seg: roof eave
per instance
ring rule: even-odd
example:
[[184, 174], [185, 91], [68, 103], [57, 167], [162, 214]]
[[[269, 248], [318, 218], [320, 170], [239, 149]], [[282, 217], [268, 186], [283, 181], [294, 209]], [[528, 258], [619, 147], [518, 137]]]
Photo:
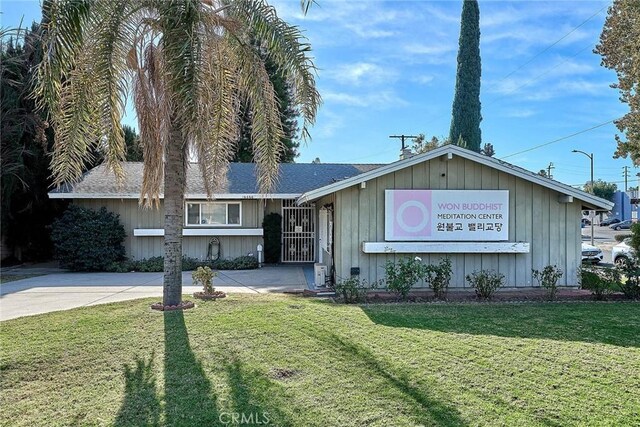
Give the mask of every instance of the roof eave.
[[455, 154], [468, 159], [505, 172], [566, 195], [572, 196], [597, 210], [609, 210], [613, 209], [613, 203], [567, 185], [538, 175], [509, 163], [452, 145], [446, 145], [425, 153], [414, 156], [408, 159], [398, 161], [371, 171], [304, 193], [297, 200], [297, 205], [311, 201], [371, 179], [430, 160], [437, 158], [446, 154]]
[[[268, 194], [252, 193], [226, 193], [214, 194], [210, 197], [203, 193], [194, 193], [185, 195], [185, 200], [210, 199], [239, 199], [252, 200], [275, 199], [296, 199], [302, 195], [299, 193], [272, 193]], [[50, 199], [140, 199], [140, 193], [100, 193], [50, 192], [48, 195]], [[163, 199], [164, 195], [160, 193], [159, 198]]]

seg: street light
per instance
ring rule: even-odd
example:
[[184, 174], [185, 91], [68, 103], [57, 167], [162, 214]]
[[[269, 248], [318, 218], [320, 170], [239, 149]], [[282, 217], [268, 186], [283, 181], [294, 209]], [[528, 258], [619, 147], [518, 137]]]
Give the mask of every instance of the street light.
[[[594, 158], [593, 153], [589, 154], [583, 151], [575, 149], [571, 151], [574, 153], [580, 153], [586, 156], [590, 159], [590, 177], [591, 175], [590, 184], [590, 190], [591, 194], [594, 194], [594, 168], [593, 164]], [[594, 225], [593, 223], [595, 218], [591, 216], [591, 245], [594, 246]]]

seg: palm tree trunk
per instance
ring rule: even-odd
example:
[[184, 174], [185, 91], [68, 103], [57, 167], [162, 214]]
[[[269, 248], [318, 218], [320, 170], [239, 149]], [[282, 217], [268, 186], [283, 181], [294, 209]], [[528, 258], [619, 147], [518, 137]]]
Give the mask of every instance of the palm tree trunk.
[[184, 198], [186, 178], [186, 167], [185, 144], [183, 140], [183, 134], [178, 124], [172, 123], [170, 136], [165, 153], [164, 176], [164, 198], [165, 220], [164, 249], [164, 281], [163, 302], [164, 306], [180, 304], [182, 297], [182, 236], [184, 220]]

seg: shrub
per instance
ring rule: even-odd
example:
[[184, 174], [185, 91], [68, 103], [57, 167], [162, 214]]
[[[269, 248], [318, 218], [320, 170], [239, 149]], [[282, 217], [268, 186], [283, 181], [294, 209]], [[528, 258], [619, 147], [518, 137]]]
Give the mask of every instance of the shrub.
[[420, 257], [411, 258], [403, 257], [396, 264], [392, 261], [387, 261], [384, 268], [386, 275], [385, 280], [387, 290], [394, 293], [404, 299], [406, 299], [411, 289], [419, 280], [425, 276], [425, 267]]
[[137, 267], [136, 271], [143, 272], [164, 272], [164, 258], [159, 256], [156, 257], [153, 257], [146, 259], [141, 260], [136, 263], [136, 267]]
[[557, 281], [563, 276], [563, 272], [560, 268], [555, 265], [546, 265], [542, 271], [532, 269], [533, 278], [537, 281], [539, 286], [541, 286], [547, 290], [550, 298], [553, 299], [557, 291]]
[[628, 238], [632, 237], [632, 234], [617, 234], [619, 235], [615, 235], [614, 238], [617, 242], [621, 242]]
[[476, 294], [479, 298], [486, 299], [490, 299], [495, 291], [499, 288], [504, 285], [505, 276], [503, 274], [490, 270], [482, 270], [480, 271], [474, 272], [466, 276], [466, 280], [469, 282], [471, 287], [475, 289]]
[[263, 224], [262, 224], [264, 232], [264, 259], [265, 263], [277, 263], [280, 261], [281, 249], [281, 240], [282, 216], [277, 213], [270, 213], [264, 217]]
[[106, 265], [105, 271], [110, 272], [125, 273], [130, 272], [137, 271], [137, 262], [129, 260], [124, 260], [119, 262], [113, 262], [107, 266]]
[[631, 238], [629, 244], [629, 246], [633, 248], [636, 254], [640, 254], [640, 222], [635, 222], [637, 223], [632, 224], [630, 228], [631, 234]]
[[583, 267], [581, 270], [581, 287], [584, 289], [590, 290], [596, 300], [602, 300], [612, 293], [615, 288], [619, 287], [620, 279], [621, 279], [619, 270], [612, 268], [587, 268]]
[[72, 204], [53, 224], [51, 237], [54, 244], [54, 252], [62, 267], [68, 268], [74, 271], [102, 271], [115, 262], [125, 260], [125, 250], [123, 244], [126, 234], [123, 226], [120, 222], [118, 215], [108, 211], [103, 207], [97, 211]]
[[257, 269], [259, 266], [257, 258], [250, 256], [243, 256], [236, 258], [232, 261], [234, 268], [232, 269], [238, 270]]
[[216, 269], [217, 270], [234, 270], [235, 265], [234, 264], [232, 260], [228, 259], [218, 259], [220, 260], [213, 261], [212, 264], [212, 268]]
[[640, 267], [638, 264], [638, 259], [634, 257], [631, 259], [627, 259], [618, 269], [623, 277], [618, 284], [618, 287], [625, 297], [631, 299], [636, 299], [640, 298]]
[[215, 290], [213, 286], [213, 279], [217, 276], [217, 272], [214, 272], [210, 267], [206, 266], [200, 266], [192, 273], [192, 277], [194, 285], [201, 285], [205, 294], [213, 294]]
[[436, 298], [441, 298], [445, 297], [452, 275], [452, 267], [451, 260], [447, 257], [443, 258], [438, 265], [427, 265], [424, 270], [425, 272], [424, 279], [428, 285], [433, 291]]
[[342, 297], [343, 301], [348, 304], [362, 302], [366, 301], [367, 291], [376, 287], [375, 283], [369, 286], [366, 280], [361, 280], [355, 275], [336, 284], [334, 287], [336, 294]]
[[212, 268], [220, 270], [240, 270], [255, 269], [259, 267], [258, 261], [256, 257], [250, 256], [243, 256], [233, 259], [217, 260], [212, 262], [211, 265]]
[[[207, 267], [218, 270], [241, 270], [254, 269], [258, 268], [258, 262], [256, 258], [251, 256], [243, 256], [233, 259], [210, 261], [212, 260], [203, 260], [187, 257], [182, 257], [182, 271], [191, 271], [195, 270], [199, 267]], [[164, 257], [157, 256], [137, 261], [130, 260], [126, 260], [110, 263], [105, 269], [106, 271], [117, 272], [128, 272], [132, 271], [145, 272], [164, 272]]]

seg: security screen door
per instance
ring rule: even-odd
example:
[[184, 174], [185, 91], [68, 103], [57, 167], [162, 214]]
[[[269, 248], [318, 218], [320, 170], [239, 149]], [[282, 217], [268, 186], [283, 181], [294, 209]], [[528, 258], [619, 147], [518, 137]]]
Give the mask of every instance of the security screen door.
[[315, 204], [305, 204], [301, 206], [297, 206], [294, 200], [282, 200], [282, 261], [291, 263], [300, 262], [315, 262], [315, 257], [316, 219]]

